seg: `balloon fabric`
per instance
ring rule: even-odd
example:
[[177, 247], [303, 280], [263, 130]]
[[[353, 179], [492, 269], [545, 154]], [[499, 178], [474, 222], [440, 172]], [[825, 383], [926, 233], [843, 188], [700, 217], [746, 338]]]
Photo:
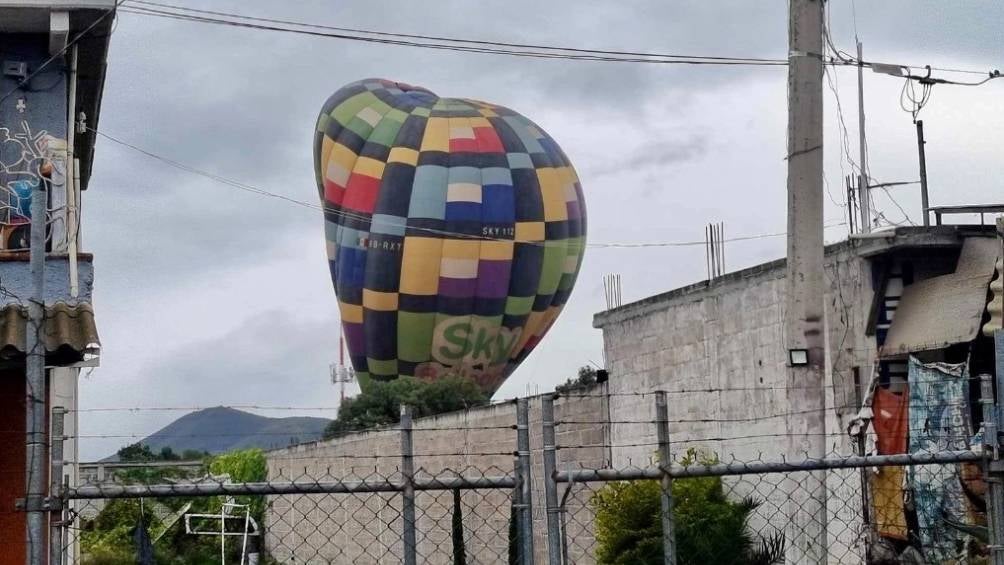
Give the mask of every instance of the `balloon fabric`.
[[474, 380], [487, 392], [492, 394], [539, 343], [568, 300], [582, 262], [586, 232], [586, 213], [582, 190], [574, 168], [555, 141], [530, 120], [507, 108], [474, 100], [441, 98], [426, 89], [380, 79], [365, 79], [338, 90], [325, 102], [317, 123], [314, 148], [316, 178], [324, 210], [327, 253], [349, 355], [361, 384], [405, 376], [431, 380], [457, 374]]

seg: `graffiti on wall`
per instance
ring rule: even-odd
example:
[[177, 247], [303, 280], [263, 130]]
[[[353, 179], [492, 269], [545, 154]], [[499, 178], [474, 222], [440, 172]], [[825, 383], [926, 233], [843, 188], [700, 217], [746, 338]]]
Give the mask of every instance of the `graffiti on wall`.
[[[65, 181], [67, 150], [66, 141], [51, 135], [44, 129], [33, 131], [27, 120], [22, 120], [19, 128], [0, 127], [0, 247], [5, 250], [21, 250], [29, 248], [31, 213], [31, 193], [41, 182], [49, 182], [58, 195], [61, 188], [65, 190]], [[51, 209], [47, 206], [47, 221], [50, 225], [49, 235], [53, 237], [56, 226], [51, 225], [57, 221], [65, 234], [65, 211]]]

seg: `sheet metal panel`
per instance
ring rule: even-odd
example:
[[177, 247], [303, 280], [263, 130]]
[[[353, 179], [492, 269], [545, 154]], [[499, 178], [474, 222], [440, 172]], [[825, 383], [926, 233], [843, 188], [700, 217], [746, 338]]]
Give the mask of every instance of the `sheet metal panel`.
[[916, 352], [940, 349], [954, 344], [972, 341], [979, 332], [983, 314], [986, 308], [988, 287], [1001, 252], [1000, 240], [996, 238], [982, 238], [972, 237], [965, 240], [955, 272], [917, 282], [906, 287], [901, 298], [881, 353], [881, 358], [893, 358]]

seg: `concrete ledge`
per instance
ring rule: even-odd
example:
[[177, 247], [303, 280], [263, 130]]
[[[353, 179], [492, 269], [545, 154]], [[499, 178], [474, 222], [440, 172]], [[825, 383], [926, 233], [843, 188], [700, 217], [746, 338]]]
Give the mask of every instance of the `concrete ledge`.
[[[852, 253], [861, 258], [869, 258], [905, 249], [960, 248], [965, 237], [996, 237], [994, 226], [961, 226], [900, 227], [846, 240], [825, 246], [826, 257], [836, 256], [845, 253]], [[703, 281], [656, 295], [594, 315], [593, 327], [601, 329], [608, 325], [661, 310], [685, 300], [698, 300], [721, 293], [739, 284], [747, 284], [754, 280], [766, 280], [777, 277], [783, 277], [787, 260], [783, 258], [726, 274], [711, 281]]]

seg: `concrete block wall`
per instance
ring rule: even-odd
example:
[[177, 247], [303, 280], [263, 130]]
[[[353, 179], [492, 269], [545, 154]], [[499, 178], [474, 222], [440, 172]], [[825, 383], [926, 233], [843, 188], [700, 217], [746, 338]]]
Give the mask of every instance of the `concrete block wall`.
[[[667, 390], [672, 448], [678, 459], [690, 448], [728, 460], [747, 461], [799, 457], [789, 448], [786, 414], [792, 411], [786, 389], [786, 351], [783, 331], [785, 262], [777, 261], [637, 302], [596, 316], [595, 325], [603, 330], [607, 367], [610, 372], [612, 456], [614, 468], [646, 465], [656, 449], [653, 395], [640, 393]], [[875, 353], [874, 342], [864, 331], [872, 298], [870, 265], [846, 245], [828, 249], [826, 268], [825, 318], [827, 375], [827, 441], [830, 451], [847, 454], [853, 449], [843, 432], [850, 417], [857, 411], [860, 389], [867, 386]], [[856, 563], [861, 561], [858, 524], [861, 514], [860, 476], [842, 471], [828, 476], [831, 547], [838, 546], [833, 563]], [[799, 481], [773, 475], [725, 479], [733, 497], [753, 495], [764, 501], [756, 527], [768, 525], [783, 527], [785, 505], [792, 488], [800, 488]]]
[[[401, 496], [396, 493], [395, 494], [299, 495], [270, 497], [265, 523], [265, 548], [279, 563], [373, 563], [400, 562], [402, 551]], [[415, 420], [413, 435], [416, 475], [435, 476], [455, 473], [470, 477], [512, 475], [516, 445], [516, 413], [514, 401], [474, 409]], [[272, 451], [267, 454], [270, 480], [400, 480], [400, 432], [396, 427], [343, 435], [339, 438]], [[498, 563], [507, 560], [511, 491], [486, 489], [461, 492], [469, 563]], [[451, 524], [454, 495], [449, 491], [430, 491], [416, 493], [416, 525], [419, 561], [431, 564], [452, 564]], [[609, 465], [608, 435], [604, 424], [562, 424], [556, 430], [559, 466], [599, 468]], [[535, 553], [539, 563], [546, 560], [546, 518], [543, 479], [540, 397], [530, 398], [530, 415]], [[556, 418], [581, 422], [602, 422], [607, 411], [603, 385], [586, 392], [590, 396], [563, 398], [556, 403]], [[592, 531], [575, 531], [582, 546], [592, 546]], [[576, 523], [591, 524], [591, 516], [576, 514]], [[590, 563], [591, 557], [579, 556], [574, 563]]]

